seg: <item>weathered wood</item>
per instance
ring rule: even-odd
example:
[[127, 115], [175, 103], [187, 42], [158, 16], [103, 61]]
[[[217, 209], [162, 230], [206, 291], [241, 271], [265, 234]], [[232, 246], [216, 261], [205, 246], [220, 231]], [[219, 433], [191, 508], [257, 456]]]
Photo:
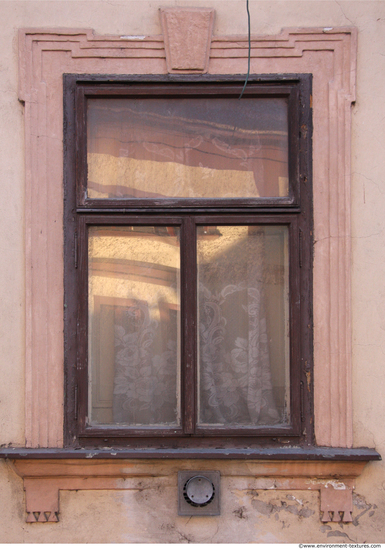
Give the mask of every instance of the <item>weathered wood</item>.
[[[67, 447], [105, 446], [153, 449], [175, 447], [194, 453], [196, 448], [209, 453], [217, 447], [237, 449], [234, 456], [247, 455], [246, 450], [263, 446], [279, 446], [289, 442], [295, 445], [314, 444], [313, 421], [312, 368], [312, 222], [311, 163], [311, 75], [251, 76], [244, 94], [246, 98], [285, 97], [288, 102], [289, 134], [289, 192], [287, 197], [195, 199], [191, 198], [87, 199], [87, 154], [86, 147], [87, 125], [87, 99], [92, 98], [128, 97], [135, 98], [158, 97], [175, 98], [204, 97], [209, 98], [238, 97], [244, 81], [235, 76], [151, 76], [118, 77], [107, 75], [96, 78], [92, 75], [66, 75], [64, 79], [65, 111], [65, 175], [66, 195], [64, 218], [65, 233], [78, 232], [78, 269], [71, 268], [70, 256], [73, 252], [68, 239], [65, 245], [65, 304], [66, 409], [65, 438]], [[95, 225], [152, 225], [175, 224], [181, 226], [182, 350], [181, 364], [182, 428], [139, 428], [87, 425], [88, 407], [88, 313], [87, 304], [88, 282], [88, 227]], [[209, 225], [285, 224], [289, 229], [290, 411], [290, 421], [288, 425], [229, 428], [197, 426], [197, 309], [196, 228], [198, 224]], [[301, 262], [298, 239], [299, 229], [303, 235]], [[75, 410], [74, 387], [78, 387], [77, 396], [78, 410]], [[302, 395], [302, 416], [300, 392], [300, 385], [305, 389]], [[73, 338], [76, 331], [76, 346]]]

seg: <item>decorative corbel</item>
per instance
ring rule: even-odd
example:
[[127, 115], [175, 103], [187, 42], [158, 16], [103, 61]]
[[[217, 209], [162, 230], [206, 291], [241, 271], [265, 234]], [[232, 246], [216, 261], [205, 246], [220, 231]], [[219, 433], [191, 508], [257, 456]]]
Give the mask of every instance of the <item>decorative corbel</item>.
[[321, 512], [323, 512], [322, 520], [321, 521], [325, 523], [330, 521], [337, 522], [352, 522], [353, 501], [352, 498], [352, 489], [346, 486], [342, 483], [333, 482], [333, 486], [325, 486], [320, 489], [321, 497]]
[[58, 522], [59, 502], [59, 488], [57, 480], [48, 478], [44, 479], [24, 478], [24, 488], [26, 496], [26, 509], [27, 515], [26, 522], [31, 523], [40, 522], [38, 523], [53, 522]]

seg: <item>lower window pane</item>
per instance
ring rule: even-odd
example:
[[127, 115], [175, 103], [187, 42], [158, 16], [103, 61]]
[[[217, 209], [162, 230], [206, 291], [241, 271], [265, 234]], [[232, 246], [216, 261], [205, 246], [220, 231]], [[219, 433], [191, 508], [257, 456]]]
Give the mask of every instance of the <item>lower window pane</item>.
[[203, 426], [251, 427], [264, 425], [268, 426], [288, 423], [290, 415], [289, 382], [289, 269], [288, 246], [288, 228], [284, 226], [199, 226], [197, 234], [199, 341], [198, 343], [198, 425]]
[[88, 306], [89, 332], [89, 423], [93, 425], [121, 425], [133, 427], [176, 426], [180, 424], [180, 259], [179, 228], [162, 226], [106, 227], [90, 227], [88, 244], [89, 260]]

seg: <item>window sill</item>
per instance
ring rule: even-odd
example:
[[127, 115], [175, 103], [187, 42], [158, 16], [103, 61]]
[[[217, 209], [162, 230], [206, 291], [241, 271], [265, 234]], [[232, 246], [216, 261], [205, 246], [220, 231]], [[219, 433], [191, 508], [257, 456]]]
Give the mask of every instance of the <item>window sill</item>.
[[210, 449], [204, 448], [187, 448], [183, 449], [161, 448], [132, 449], [108, 448], [97, 449], [91, 448], [72, 449], [56, 448], [0, 448], [0, 458], [24, 460], [51, 459], [140, 459], [225, 459], [272, 460], [289, 460], [322, 461], [367, 462], [374, 460], [381, 460], [381, 456], [373, 449], [363, 448], [310, 447], [295, 447], [247, 448], [243, 449], [237, 448]]
[[26, 495], [27, 523], [57, 522], [59, 518], [59, 490], [138, 490], [144, 477], [170, 476], [176, 479], [178, 471], [188, 468], [198, 470], [213, 469], [212, 459], [221, 460], [217, 466], [222, 476], [246, 476], [255, 490], [320, 490], [322, 522], [351, 522], [352, 494], [356, 479], [362, 472], [368, 461], [381, 460], [381, 456], [373, 449], [362, 448], [358, 449], [315, 447], [305, 448], [286, 448], [242, 449], [145, 449], [141, 450], [103, 449], [54, 449], [0, 448], [0, 458], [9, 460], [14, 471], [23, 478]]

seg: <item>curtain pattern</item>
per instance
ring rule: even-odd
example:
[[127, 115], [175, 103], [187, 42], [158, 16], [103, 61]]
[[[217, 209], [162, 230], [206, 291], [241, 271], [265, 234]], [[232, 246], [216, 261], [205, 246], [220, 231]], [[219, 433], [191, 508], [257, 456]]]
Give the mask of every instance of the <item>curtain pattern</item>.
[[[264, 303], [264, 231], [249, 231], [241, 240], [235, 239], [225, 254], [205, 264], [205, 254], [198, 235], [198, 277], [199, 281], [198, 302], [199, 334], [198, 338], [199, 404], [198, 423], [202, 425], [249, 426], [277, 424], [281, 420], [274, 401], [271, 375], [268, 334]], [[138, 301], [137, 305], [125, 308], [125, 314], [115, 319], [115, 363], [113, 411], [114, 422], [132, 425], [166, 425], [178, 423], [178, 406], [177, 343], [175, 339], [177, 332], [177, 312], [163, 307], [162, 322], [151, 318], [148, 304]]]
[[260, 289], [254, 288], [247, 288], [245, 282], [235, 285], [226, 285], [220, 293], [212, 293], [201, 284], [201, 313], [200, 336], [201, 379], [200, 384], [200, 420], [202, 424], [245, 425], [267, 425], [276, 424], [280, 419], [274, 403], [271, 380], [266, 320], [262, 310]]
[[264, 287], [266, 260], [265, 255], [265, 235], [263, 229], [256, 227], [238, 228], [239, 234], [231, 228], [219, 227], [221, 238], [227, 242], [226, 253], [222, 253], [209, 262], [205, 262], [205, 248], [216, 247], [215, 243], [205, 245], [204, 236], [198, 242], [198, 257], [203, 260], [198, 264], [199, 290], [199, 335], [200, 393], [199, 419], [202, 424], [239, 425], [251, 426], [276, 424], [280, 420], [273, 397], [267, 328], [264, 300]]
[[119, 323], [115, 323], [115, 369], [114, 384], [113, 417], [115, 422], [131, 425], [144, 425], [177, 424], [177, 342], [170, 335], [176, 335], [176, 312], [171, 310], [168, 320], [160, 323], [150, 317], [148, 305], [139, 302], [137, 306], [127, 308]]

